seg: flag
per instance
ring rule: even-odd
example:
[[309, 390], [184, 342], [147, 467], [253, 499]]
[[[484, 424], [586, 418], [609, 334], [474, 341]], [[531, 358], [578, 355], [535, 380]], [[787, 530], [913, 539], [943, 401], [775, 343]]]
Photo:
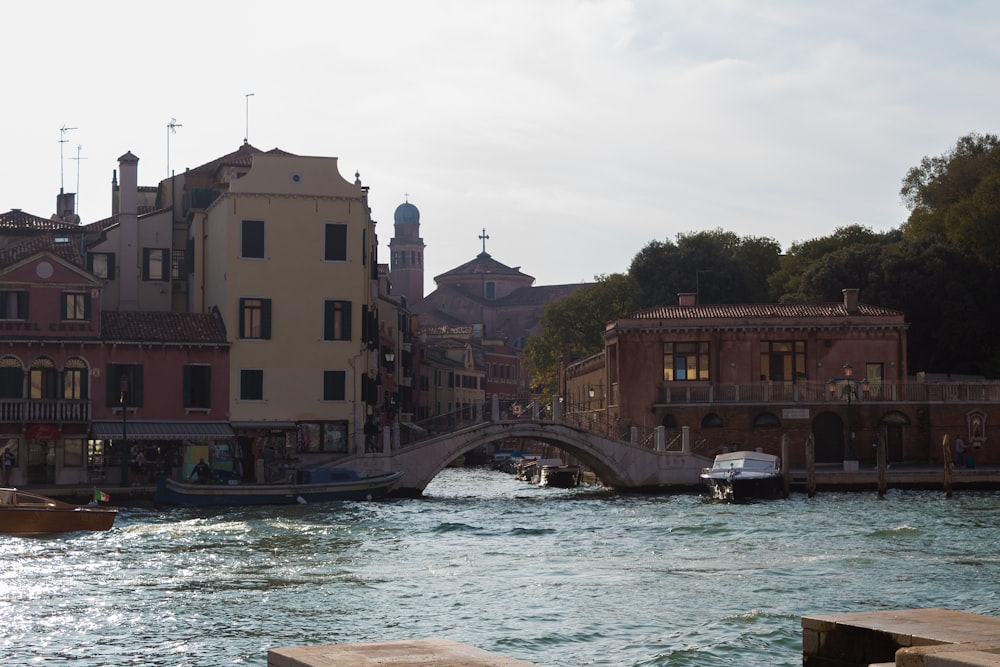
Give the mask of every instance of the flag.
[[95, 488], [94, 491], [94, 502], [107, 502], [111, 499], [109, 495]]

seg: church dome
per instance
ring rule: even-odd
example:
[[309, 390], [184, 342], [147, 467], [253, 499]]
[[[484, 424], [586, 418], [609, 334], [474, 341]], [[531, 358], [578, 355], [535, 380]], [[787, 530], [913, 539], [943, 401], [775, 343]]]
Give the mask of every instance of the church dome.
[[394, 214], [394, 220], [395, 224], [414, 224], [419, 225], [420, 219], [419, 209], [408, 202], [405, 202], [397, 207]]

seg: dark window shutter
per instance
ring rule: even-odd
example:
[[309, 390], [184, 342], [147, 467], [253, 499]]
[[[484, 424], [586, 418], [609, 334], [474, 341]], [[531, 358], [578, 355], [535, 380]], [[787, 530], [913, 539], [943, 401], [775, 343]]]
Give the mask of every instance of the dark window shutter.
[[271, 339], [272, 305], [271, 299], [262, 299], [262, 328], [261, 337], [264, 339]]

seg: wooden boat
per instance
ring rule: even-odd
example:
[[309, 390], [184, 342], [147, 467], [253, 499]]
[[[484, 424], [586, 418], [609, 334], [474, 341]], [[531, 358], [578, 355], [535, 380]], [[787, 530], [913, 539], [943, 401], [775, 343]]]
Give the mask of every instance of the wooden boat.
[[755, 451], [739, 451], [721, 454], [716, 457], [711, 468], [705, 468], [699, 477], [716, 498], [727, 500], [768, 499], [784, 496], [784, 489], [779, 457]]
[[211, 505], [224, 506], [308, 503], [337, 500], [370, 500], [386, 496], [404, 473], [397, 471], [371, 476], [359, 476], [355, 471], [341, 468], [301, 470], [296, 477], [300, 483], [240, 483], [233, 480], [223, 483], [194, 483], [180, 482], [160, 475], [157, 480], [154, 502], [182, 505]]
[[538, 485], [543, 486], [562, 488], [574, 488], [579, 486], [581, 478], [581, 468], [577, 465], [569, 465], [559, 461], [558, 463], [548, 464], [543, 463], [540, 467]]
[[118, 511], [116, 508], [95, 505], [79, 506], [13, 488], [0, 488], [0, 533], [13, 534], [39, 534], [62, 533], [80, 531], [105, 531], [112, 528]]

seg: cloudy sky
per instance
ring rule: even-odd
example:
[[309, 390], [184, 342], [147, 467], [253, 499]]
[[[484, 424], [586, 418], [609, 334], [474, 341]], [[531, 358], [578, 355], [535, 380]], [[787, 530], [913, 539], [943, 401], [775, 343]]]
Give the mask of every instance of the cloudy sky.
[[77, 195], [84, 223], [110, 216], [110, 183], [119, 156], [130, 150], [139, 157], [139, 182], [144, 186], [237, 149], [245, 138], [263, 151], [277, 147], [301, 155], [336, 156], [345, 178], [361, 173], [380, 232], [380, 258], [387, 261], [394, 209], [407, 198], [420, 209], [429, 292], [433, 277], [473, 258], [482, 250], [482, 229], [490, 237], [485, 248], [496, 259], [536, 277], [536, 285], [586, 282], [601, 274], [624, 272], [645, 243], [712, 228], [776, 240], [784, 247], [857, 223], [879, 231], [899, 227], [907, 215], [898, 195], [902, 176], [924, 156], [942, 154], [967, 132], [1000, 132], [1000, 3], [987, 1], [773, 0], [406, 0], [147, 3], [55, 0], [2, 6], [4, 107], [0, 129], [0, 212], [15, 208], [49, 218], [60, 187]]

